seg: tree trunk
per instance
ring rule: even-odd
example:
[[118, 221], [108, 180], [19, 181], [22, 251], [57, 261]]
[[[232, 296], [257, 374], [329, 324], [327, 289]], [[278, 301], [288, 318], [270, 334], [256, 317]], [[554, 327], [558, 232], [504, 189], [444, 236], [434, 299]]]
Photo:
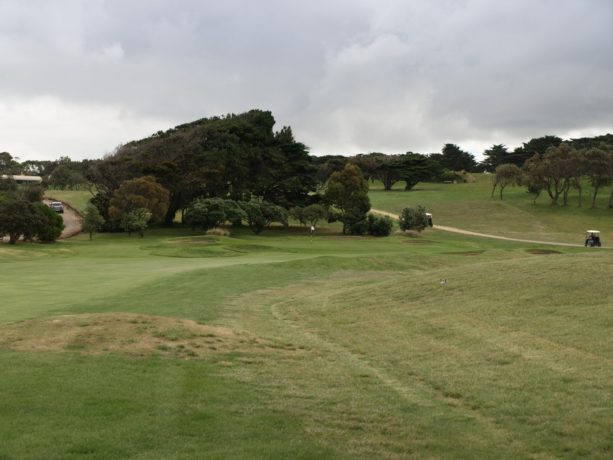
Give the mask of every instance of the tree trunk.
[[552, 206], [557, 205], [558, 200], [560, 192], [556, 191], [552, 196], [551, 204]]
[[177, 203], [173, 202], [171, 202], [168, 209], [164, 219], [164, 226], [169, 227], [173, 225], [173, 222], [177, 211], [178, 211], [179, 207]]
[[594, 189], [592, 201], [592, 206], [590, 207], [595, 208], [596, 206], [596, 201], [597, 195], [599, 188], [599, 186], [595, 186]]
[[612, 208], [613, 206], [613, 188], [609, 197], [608, 206], [608, 208]]
[[578, 198], [578, 207], [582, 207], [582, 188], [580, 185], [578, 188], [579, 197]]
[[557, 197], [555, 197], [551, 187], [551, 184], [547, 184], [546, 189], [546, 190], [552, 201], [552, 204], [556, 199], [557, 201]]
[[503, 197], [503, 191], [505, 187], [506, 186], [501, 184], [500, 187], [500, 198], [502, 201]]
[[383, 181], [385, 191], [390, 191], [392, 187], [395, 182], [394, 180], [388, 177], [385, 177]]
[[567, 206], [568, 204], [568, 199], [569, 187], [568, 185], [564, 188], [563, 195], [563, 206]]

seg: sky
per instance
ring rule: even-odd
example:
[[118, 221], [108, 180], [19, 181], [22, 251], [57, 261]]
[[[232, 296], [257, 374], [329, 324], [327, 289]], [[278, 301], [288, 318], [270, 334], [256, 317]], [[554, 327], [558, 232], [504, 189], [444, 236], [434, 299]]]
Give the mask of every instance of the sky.
[[567, 139], [613, 132], [613, 0], [74, 0], [0, 0], [0, 148], [23, 160], [99, 158], [124, 143], [200, 118], [259, 109], [272, 111], [279, 128], [290, 125], [296, 139], [308, 145], [311, 155], [368, 153], [439, 152], [445, 143], [454, 143], [478, 157], [489, 146], [501, 143], [513, 148], [534, 137], [553, 134]]

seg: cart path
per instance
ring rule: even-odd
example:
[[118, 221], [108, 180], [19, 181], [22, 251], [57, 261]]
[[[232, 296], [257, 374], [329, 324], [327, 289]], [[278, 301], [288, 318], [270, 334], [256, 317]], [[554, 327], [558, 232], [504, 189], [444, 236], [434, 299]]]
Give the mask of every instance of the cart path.
[[[82, 219], [80, 215], [76, 210], [66, 203], [62, 202], [64, 209], [64, 213], [61, 215], [63, 219], [65, 228], [60, 236], [60, 239], [64, 239], [69, 238], [78, 234], [82, 231]], [[43, 202], [48, 205], [53, 201], [59, 201], [46, 196]]]
[[[581, 244], [577, 244], [558, 242], [554, 242], [535, 240], [514, 238], [501, 236], [470, 231], [448, 226], [434, 225], [433, 228], [444, 231], [466, 235], [487, 238], [509, 241], [526, 243], [570, 247], [585, 247]], [[371, 209], [371, 212], [382, 215], [388, 216], [394, 219], [398, 220], [400, 216], [386, 211], [375, 209]]]

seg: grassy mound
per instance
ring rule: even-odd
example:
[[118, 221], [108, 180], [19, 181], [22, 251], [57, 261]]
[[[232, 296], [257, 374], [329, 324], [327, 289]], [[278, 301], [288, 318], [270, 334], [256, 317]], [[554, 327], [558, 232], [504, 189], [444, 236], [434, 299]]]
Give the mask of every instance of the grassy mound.
[[188, 359], [220, 353], [272, 350], [265, 341], [251, 337], [246, 332], [238, 333], [226, 327], [199, 324], [194, 321], [156, 316], [124, 313], [104, 313], [73, 315], [29, 320], [0, 326], [0, 347], [19, 351], [54, 352], [70, 351], [94, 355], [109, 353], [117, 353], [133, 356], [147, 356], [156, 355], [171, 356]]

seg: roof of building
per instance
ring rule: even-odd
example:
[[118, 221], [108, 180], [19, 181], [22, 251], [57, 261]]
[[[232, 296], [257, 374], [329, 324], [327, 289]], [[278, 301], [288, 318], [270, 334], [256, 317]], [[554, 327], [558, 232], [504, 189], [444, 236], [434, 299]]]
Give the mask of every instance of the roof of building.
[[42, 178], [39, 176], [14, 175], [1, 175], [0, 178], [5, 179], [12, 179], [16, 181], [35, 182], [42, 182]]

